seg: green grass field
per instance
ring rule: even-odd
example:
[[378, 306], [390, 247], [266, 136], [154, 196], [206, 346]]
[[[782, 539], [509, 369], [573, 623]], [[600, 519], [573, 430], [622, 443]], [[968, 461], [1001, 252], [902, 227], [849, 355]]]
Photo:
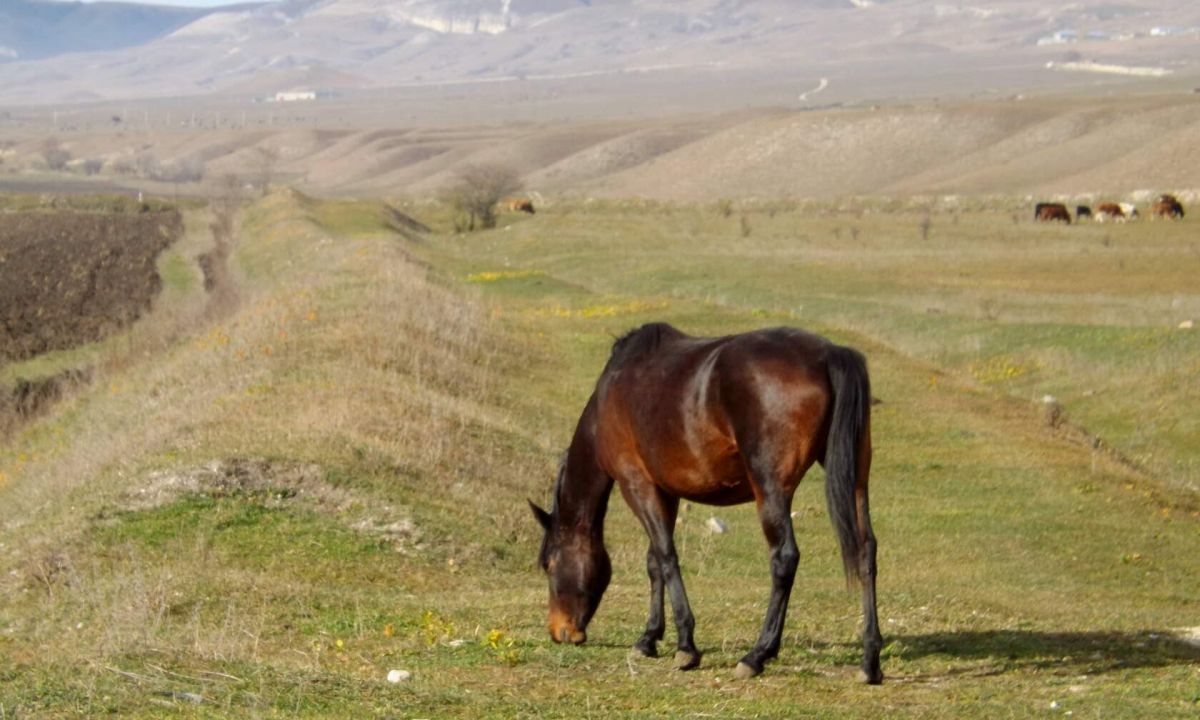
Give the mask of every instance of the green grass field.
[[[529, 217], [504, 216], [496, 231], [407, 243], [384, 228], [376, 201], [319, 201], [281, 190], [245, 209], [234, 258], [240, 304], [232, 316], [207, 324], [170, 307], [195, 305], [194, 246], [164, 257], [168, 301], [144, 321], [162, 342], [98, 347], [93, 382], [0, 447], [0, 718], [53, 717], [935, 717], [1194, 717], [1200, 709], [1200, 529], [1199, 336], [1177, 326], [1200, 313], [1194, 278], [1200, 261], [1193, 222], [1067, 227], [1033, 226], [1015, 201], [952, 209], [878, 203], [681, 206], [564, 202]], [[705, 663], [688, 674], [627, 653], [646, 621], [645, 537], [622, 502], [614, 499], [607, 532], [615, 578], [581, 648], [552, 645], [545, 630], [546, 581], [534, 561], [540, 534], [524, 499], [547, 503], [556, 463], [616, 335], [649, 320], [666, 320], [693, 334], [720, 334], [779, 324], [806, 326], [866, 352], [875, 391], [873, 509], [878, 537], [884, 685], [859, 686], [859, 596], [844, 585], [817, 469], [801, 487], [793, 506], [802, 558], [780, 656], [759, 679], [736, 681], [731, 669], [757, 636], [769, 588], [766, 551], [752, 508], [685, 507], [676, 537]], [[412, 204], [404, 209], [437, 229], [450, 227], [444, 208]], [[726, 535], [704, 529], [713, 514], [729, 524]], [[393, 668], [413, 674], [400, 684], [386, 681]], [[1058, 417], [1049, 416], [1043, 395], [1057, 398]]]

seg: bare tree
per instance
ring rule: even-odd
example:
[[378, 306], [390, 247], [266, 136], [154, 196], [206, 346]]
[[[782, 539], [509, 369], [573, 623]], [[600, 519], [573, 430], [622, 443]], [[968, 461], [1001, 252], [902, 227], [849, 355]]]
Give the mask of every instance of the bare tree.
[[456, 183], [446, 189], [445, 198], [454, 211], [455, 230], [460, 232], [491, 228], [496, 225], [496, 205], [504, 197], [520, 190], [522, 186], [518, 173], [511, 168], [493, 165], [471, 165], [459, 171]]
[[199, 182], [204, 178], [205, 166], [203, 160], [197, 156], [189, 156], [162, 165], [158, 168], [157, 179], [169, 182]]
[[212, 204], [214, 211], [224, 224], [226, 235], [232, 235], [232, 219], [241, 206], [244, 199], [242, 189], [243, 185], [241, 180], [235, 174], [227, 173], [216, 178], [215, 185], [212, 191]]
[[136, 172], [139, 177], [146, 179], [155, 179], [161, 174], [161, 164], [156, 155], [148, 150], [144, 150], [135, 156], [133, 163]]
[[64, 169], [71, 158], [70, 152], [63, 147], [57, 137], [52, 136], [47, 138], [42, 142], [41, 153], [45, 161], [48, 168], [52, 170], [60, 170]]
[[128, 158], [116, 158], [110, 162], [110, 168], [114, 174], [125, 176], [131, 176], [136, 174], [137, 170], [133, 161]]

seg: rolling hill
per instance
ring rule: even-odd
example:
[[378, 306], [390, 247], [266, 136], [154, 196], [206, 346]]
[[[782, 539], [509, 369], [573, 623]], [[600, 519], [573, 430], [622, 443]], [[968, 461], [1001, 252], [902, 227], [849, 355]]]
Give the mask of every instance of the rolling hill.
[[[837, 107], [813, 111], [773, 109], [717, 114], [562, 122], [446, 125], [434, 122], [383, 122], [365, 125], [290, 109], [295, 119], [272, 127], [236, 116], [231, 127], [172, 128], [141, 125], [141, 112], [115, 126], [104, 111], [77, 117], [81, 129], [58, 136], [78, 177], [88, 160], [101, 169], [94, 179], [167, 192], [203, 193], [226, 174], [255, 180], [263, 153], [278, 159], [271, 168], [276, 180], [325, 195], [435, 195], [467, 165], [502, 165], [520, 173], [528, 190], [546, 198], [584, 196], [712, 201], [721, 198], [829, 198], [850, 195], [905, 197], [915, 195], [1111, 195], [1140, 201], [1155, 191], [1183, 192], [1189, 199], [1200, 194], [1200, 108], [1190, 94], [1177, 93], [1113, 98], [1024, 98]], [[50, 129], [26, 128], [7, 143], [0, 186], [19, 187], [25, 177], [44, 172], [43, 143]], [[150, 158], [164, 167], [191, 167], [205, 174], [205, 184], [146, 185], [135, 169]]]
[[[1175, 74], [1196, 74], [1200, 57], [1195, 31], [1200, 25], [1200, 7], [1182, 0], [1159, 3], [1135, 0], [1118, 5], [1091, 0], [1057, 8], [1028, 0], [995, 0], [979, 7], [910, 0], [882, 3], [863, 0], [752, 0], [736, 3], [713, 0], [616, 0], [601, 3], [578, 0], [292, 0], [236, 7], [202, 15], [170, 14], [173, 24], [160, 22], [131, 49], [111, 51], [65, 37], [53, 51], [73, 50], [72, 55], [5, 64], [0, 103], [209, 94], [262, 95], [302, 87], [327, 90], [562, 80], [608, 75], [653, 74], [689, 79], [675, 94], [712, 91], [712, 78], [733, 73], [754, 85], [786, 82], [794, 98], [824, 77], [832, 81], [825, 98], [837, 100], [883, 90], [901, 94], [910, 80], [920, 87], [933, 75], [960, 92], [980, 83], [1019, 87], [1012, 73], [1025, 78], [1048, 62], [1069, 59], [1152, 67]], [[114, 7], [113, 12], [151, 12], [132, 5]], [[1073, 80], [1087, 86], [1095, 78], [1084, 73]], [[84, 27], [84, 20], [68, 20], [70, 28]]]

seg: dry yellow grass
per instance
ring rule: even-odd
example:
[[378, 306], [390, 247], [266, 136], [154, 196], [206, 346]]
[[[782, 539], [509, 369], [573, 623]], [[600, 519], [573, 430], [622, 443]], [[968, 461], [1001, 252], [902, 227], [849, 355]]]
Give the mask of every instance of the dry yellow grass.
[[[100, 356], [104, 370], [92, 386], [66, 401], [51, 417], [28, 426], [0, 453], [0, 525], [6, 530], [0, 552], [8, 627], [1, 643], [13, 661], [71, 665], [81, 661], [102, 676], [124, 656], [153, 646], [205, 661], [254, 663], [267, 651], [262, 628], [271, 623], [272, 602], [258, 594], [229, 591], [254, 587], [269, 595], [295, 592], [295, 578], [263, 576], [225, 567], [222, 560], [198, 546], [178, 546], [165, 558], [127, 539], [98, 556], [87, 543], [155, 479], [156, 468], [179, 473], [219, 458], [280, 457], [316, 462], [326, 495], [338, 487], [339, 501], [328, 508], [335, 534], [387, 539], [390, 527], [410, 528], [412, 512], [386, 483], [403, 476], [409, 493], [437, 492], [430, 505], [450, 507], [476, 492], [452, 481], [465, 468], [482, 469], [498, 458], [464, 458], [465, 448], [481, 433], [515, 430], [495, 399], [494, 366], [515, 361], [499, 355], [499, 338], [481, 306], [432, 281], [386, 235], [331, 236], [311, 220], [303, 197], [283, 190], [255, 204], [244, 215], [241, 235], [252, 239], [236, 248], [241, 306], [225, 319], [174, 339], [162, 329], [196, 321], [203, 309], [192, 306], [149, 317], [134, 335], [156, 338], [155, 348], [138, 339], [136, 355], [117, 349]], [[315, 660], [298, 653], [281, 666], [311, 667]], [[337, 478], [360, 476], [344, 488]], [[300, 513], [314, 510], [303, 500]]]

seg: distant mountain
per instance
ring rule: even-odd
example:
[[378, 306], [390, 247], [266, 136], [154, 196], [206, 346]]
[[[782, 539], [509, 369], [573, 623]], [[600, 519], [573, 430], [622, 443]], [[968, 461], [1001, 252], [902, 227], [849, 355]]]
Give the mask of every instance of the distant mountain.
[[106, 51], [138, 46], [162, 37], [211, 13], [211, 9], [183, 8], [131, 3], [106, 2], [98, 3], [62, 2], [46, 0], [5, 0], [0, 5], [0, 62], [18, 60], [36, 60], [70, 52]]
[[[1045, 62], [1058, 59], [1161, 65], [1176, 73], [1200, 72], [1200, 4], [1192, 0], [1083, 0], [1064, 5], [1034, 0], [887, 0], [297, 0], [203, 11], [120, 4], [87, 5], [16, 0], [13, 9], [0, 10], [0, 44], [19, 57], [0, 66], [0, 103], [199, 94], [271, 94], [281, 90], [370, 88], [527, 79], [564, 79], [626, 73], [733, 72], [771, 77], [832, 77], [836, 89], [846, 87], [839, 75], [847, 68], [878, 67], [900, 76], [959, 75], [967, 88], [983, 67], [1044, 73]], [[32, 60], [67, 51], [86, 54]]]

